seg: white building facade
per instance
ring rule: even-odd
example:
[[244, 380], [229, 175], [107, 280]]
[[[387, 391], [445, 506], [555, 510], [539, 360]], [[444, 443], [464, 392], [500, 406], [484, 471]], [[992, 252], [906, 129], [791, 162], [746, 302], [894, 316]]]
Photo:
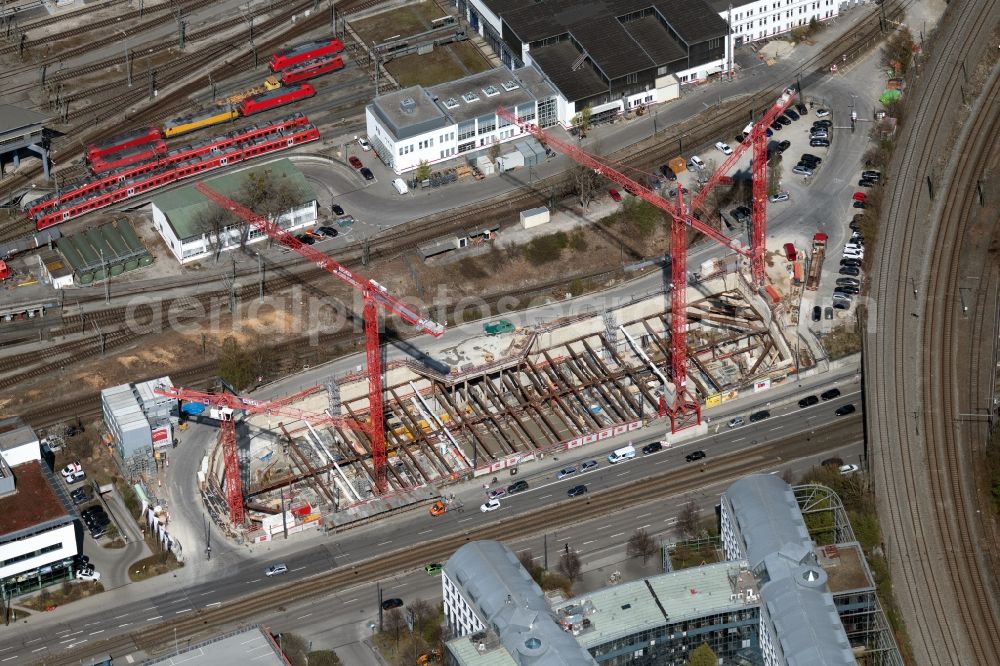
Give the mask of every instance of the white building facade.
[[829, 20], [838, 16], [840, 0], [754, 0], [750, 2], [740, 2], [740, 0], [710, 0], [713, 7], [718, 11], [721, 18], [731, 25], [731, 48], [737, 48], [744, 44], [774, 37], [789, 32], [794, 28], [807, 25], [814, 19], [821, 21]]

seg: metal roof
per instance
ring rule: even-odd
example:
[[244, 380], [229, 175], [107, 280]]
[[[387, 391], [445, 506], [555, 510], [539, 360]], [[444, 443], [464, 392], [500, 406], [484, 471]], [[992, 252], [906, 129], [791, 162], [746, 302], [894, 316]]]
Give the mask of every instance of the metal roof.
[[530, 50], [532, 59], [567, 100], [578, 101], [609, 91], [609, 86], [591, 66], [581, 66], [574, 70], [573, 66], [581, 54], [573, 42], [568, 39], [552, 44]]
[[0, 134], [15, 132], [19, 130], [25, 130], [44, 123], [50, 116], [12, 105], [6, 104], [0, 104]]
[[38, 441], [38, 437], [30, 426], [28, 426], [20, 417], [14, 416], [0, 420], [0, 451], [6, 451], [27, 444]]
[[254, 664], [254, 666], [287, 666], [287, 662], [266, 629], [258, 625], [246, 629], [242, 629], [195, 644], [186, 644], [184, 648], [165, 656], [143, 661], [142, 666], [189, 664], [193, 666], [230, 666], [234, 664]]
[[474, 608], [486, 625], [494, 628], [503, 646], [516, 663], [537, 666], [590, 666], [596, 663], [591, 655], [569, 634], [563, 631], [554, 619], [543, 592], [521, 565], [514, 553], [503, 544], [495, 541], [475, 541], [464, 545], [451, 556], [445, 565], [443, 572], [462, 592], [464, 597]]
[[745, 546], [745, 555], [752, 569], [756, 569], [766, 556], [792, 546], [811, 552], [812, 544], [798, 505], [790, 486], [777, 476], [769, 474], [753, 474], [736, 481], [727, 488], [725, 496], [734, 509], [734, 517], [739, 526]]

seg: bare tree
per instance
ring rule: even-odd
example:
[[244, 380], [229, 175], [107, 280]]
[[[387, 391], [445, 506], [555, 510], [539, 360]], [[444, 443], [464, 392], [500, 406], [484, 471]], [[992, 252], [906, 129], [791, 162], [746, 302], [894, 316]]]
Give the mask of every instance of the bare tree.
[[289, 662], [293, 666], [307, 666], [308, 662], [308, 652], [309, 642], [299, 635], [294, 633], [285, 632], [280, 634], [279, 643], [281, 650]]
[[636, 530], [630, 538], [627, 545], [627, 554], [631, 557], [642, 557], [644, 563], [657, 552], [657, 544], [653, 537], [642, 528]]
[[682, 508], [677, 521], [677, 528], [685, 538], [690, 539], [695, 537], [698, 532], [698, 525], [700, 521], [700, 511], [696, 504], [692, 501], [688, 501]]
[[435, 608], [426, 600], [418, 598], [408, 603], [407, 608], [415, 632], [423, 632], [428, 623], [436, 620], [437, 613]]
[[501, 152], [501, 146], [499, 141], [495, 138], [494, 138], [488, 150], [488, 156], [491, 163], [495, 163], [500, 156]]
[[383, 633], [392, 638], [395, 642], [397, 649], [398, 647], [400, 638], [403, 630], [407, 628], [407, 624], [402, 612], [397, 608], [393, 608], [386, 613], [384, 617], [383, 624], [384, 628]]
[[208, 250], [212, 252], [214, 260], [218, 260], [224, 245], [224, 229], [232, 224], [232, 217], [229, 212], [210, 203], [209, 206], [194, 215], [194, 226], [205, 236]]
[[584, 209], [588, 208], [590, 203], [594, 200], [596, 192], [601, 182], [601, 177], [594, 170], [582, 165], [576, 165], [572, 172], [575, 185], [575, 189], [581, 205]]
[[557, 568], [558, 571], [569, 579], [570, 583], [580, 579], [582, 574], [582, 562], [574, 550], [568, 550], [561, 555]]

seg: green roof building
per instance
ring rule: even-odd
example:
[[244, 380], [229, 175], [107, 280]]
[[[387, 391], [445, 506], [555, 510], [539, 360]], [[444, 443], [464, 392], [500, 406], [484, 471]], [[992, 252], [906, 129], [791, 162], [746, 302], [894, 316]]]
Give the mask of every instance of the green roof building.
[[[183, 264], [210, 257], [217, 251], [239, 248], [241, 225], [230, 220], [219, 224], [213, 222], [215, 206], [190, 184], [152, 198], [152, 208], [154, 225], [177, 260]], [[279, 215], [276, 221], [285, 230], [292, 231], [306, 227], [318, 220], [318, 205], [315, 194], [300, 171], [286, 158], [204, 180], [205, 184], [229, 198], [239, 201], [248, 178], [269, 176], [271, 182], [288, 193], [292, 207]], [[266, 235], [255, 229], [249, 229], [247, 243], [262, 240]]]

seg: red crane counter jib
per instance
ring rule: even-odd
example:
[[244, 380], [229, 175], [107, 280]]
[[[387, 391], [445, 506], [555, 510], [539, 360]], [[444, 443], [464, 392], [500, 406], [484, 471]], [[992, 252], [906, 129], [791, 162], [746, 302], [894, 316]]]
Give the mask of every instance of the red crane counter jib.
[[277, 241], [295, 251], [321, 268], [361, 292], [365, 302], [363, 317], [365, 326], [366, 354], [369, 388], [370, 428], [374, 474], [373, 482], [378, 494], [387, 491], [387, 457], [384, 426], [384, 412], [381, 377], [381, 351], [379, 341], [379, 306], [395, 314], [421, 331], [437, 337], [444, 333], [444, 326], [420, 314], [391, 295], [384, 286], [373, 280], [360, 277], [327, 255], [300, 241], [275, 223], [218, 193], [203, 183], [197, 183], [194, 188], [221, 207], [230, 211]]

